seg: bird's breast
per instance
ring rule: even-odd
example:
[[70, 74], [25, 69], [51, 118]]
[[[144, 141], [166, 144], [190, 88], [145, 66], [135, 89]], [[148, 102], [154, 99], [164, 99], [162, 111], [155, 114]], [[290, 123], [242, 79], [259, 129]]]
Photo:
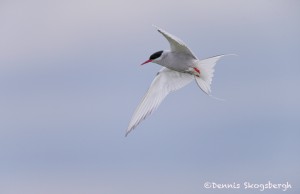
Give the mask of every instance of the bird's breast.
[[160, 65], [164, 66], [170, 69], [181, 72], [185, 72], [192, 67], [196, 66], [195, 65], [196, 60], [190, 56], [185, 54], [171, 52], [163, 58]]

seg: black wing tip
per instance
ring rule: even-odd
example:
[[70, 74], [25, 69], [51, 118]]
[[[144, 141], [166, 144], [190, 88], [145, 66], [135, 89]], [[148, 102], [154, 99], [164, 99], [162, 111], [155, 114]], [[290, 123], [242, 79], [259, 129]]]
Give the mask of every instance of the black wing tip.
[[158, 26], [157, 26], [153, 24], [151, 25], [155, 28], [156, 28], [158, 32], [162, 33], [161, 27], [160, 29]]
[[127, 135], [132, 131], [130, 130], [128, 131], [126, 131], [125, 136], [125, 137], [129, 136]]
[[128, 130], [128, 128], [126, 132], [125, 134], [125, 137], [127, 137], [129, 133], [135, 129], [136, 125], [132, 127]]

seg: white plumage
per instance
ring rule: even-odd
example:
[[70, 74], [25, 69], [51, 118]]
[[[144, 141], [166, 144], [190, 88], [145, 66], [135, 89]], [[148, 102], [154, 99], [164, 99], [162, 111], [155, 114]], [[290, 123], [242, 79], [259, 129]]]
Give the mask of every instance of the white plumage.
[[214, 71], [214, 67], [216, 63], [223, 55], [217, 56], [203, 60], [199, 60], [183, 41], [171, 34], [157, 27], [155, 28], [168, 40], [171, 49], [170, 51], [166, 50], [157, 52], [150, 56], [150, 59], [143, 63], [143, 64], [151, 62], [164, 66], [158, 73], [151, 84], [150, 87], [139, 105], [136, 109], [132, 117], [126, 132], [126, 136], [144, 119], [157, 109], [160, 104], [169, 93], [177, 90], [185, 86], [195, 79], [198, 85], [206, 94], [210, 95], [211, 89], [210, 87]]

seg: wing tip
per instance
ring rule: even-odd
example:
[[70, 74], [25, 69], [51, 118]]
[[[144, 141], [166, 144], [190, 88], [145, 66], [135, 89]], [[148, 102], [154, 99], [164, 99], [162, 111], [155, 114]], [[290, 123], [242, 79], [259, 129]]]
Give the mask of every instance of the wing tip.
[[131, 126], [130, 128], [129, 126], [125, 133], [125, 137], [129, 136], [127, 135], [137, 126]]
[[125, 137], [127, 137], [129, 133], [129, 132], [128, 130], [125, 134]]
[[163, 33], [163, 30], [159, 27], [153, 24], [152, 25], [153, 27], [157, 29], [158, 32]]

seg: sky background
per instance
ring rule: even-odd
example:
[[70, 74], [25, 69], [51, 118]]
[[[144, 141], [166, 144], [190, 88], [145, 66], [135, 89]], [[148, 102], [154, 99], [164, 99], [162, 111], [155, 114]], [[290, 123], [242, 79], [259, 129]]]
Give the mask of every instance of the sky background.
[[[261, 193], [257, 190], [204, 189], [203, 184], [207, 181], [221, 183], [241, 183], [248, 181], [254, 183], [291, 183], [293, 188], [286, 193], [300, 194], [300, 89], [300, 66], [299, 62], [300, 40], [300, 2], [296, 0], [254, 0], [248, 1], [228, 0], [224, 1], [208, 0], [163, 1], [159, 0], [144, 1], [138, 0], [121, 1], [109, 0], [43, 0], [0, 0], [0, 194], [7, 194], [87, 194], [107, 193], [112, 194], [139, 194], [168, 193], [172, 194], [229, 193]], [[225, 57], [217, 65], [212, 87], [213, 95], [227, 100], [223, 102], [217, 101], [205, 95], [194, 82], [186, 87], [168, 96], [155, 113], [145, 120], [125, 139], [125, 132], [132, 114], [160, 67], [155, 64], [139, 65], [156, 51], [169, 48], [168, 42], [153, 28], [154, 24], [181, 38], [194, 52], [201, 59], [220, 54], [234, 53], [238, 55]], [[268, 190], [263, 193], [281, 193], [281, 190]]]

